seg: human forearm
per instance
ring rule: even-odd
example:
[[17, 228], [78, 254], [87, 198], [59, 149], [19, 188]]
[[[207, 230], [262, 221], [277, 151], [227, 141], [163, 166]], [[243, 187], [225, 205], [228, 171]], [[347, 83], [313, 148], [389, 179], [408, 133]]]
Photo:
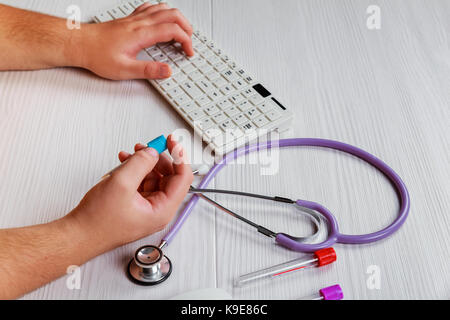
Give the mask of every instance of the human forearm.
[[186, 162], [184, 150], [173, 139], [168, 138], [168, 148], [174, 161], [166, 155], [159, 156], [157, 151], [140, 144], [136, 145], [134, 155], [122, 151], [118, 157], [123, 164], [90, 190], [77, 207], [66, 217], [51, 223], [32, 227], [6, 230], [0, 230], [0, 299], [10, 299], [18, 297], [64, 275], [68, 267], [73, 265], [80, 266], [92, 258], [128, 243], [144, 238], [165, 228], [174, 217], [176, 212], [186, 196], [193, 179], [192, 169]]
[[47, 68], [63, 66], [78, 66], [78, 53], [74, 51], [81, 46], [78, 45], [81, 38], [81, 34], [80, 30], [69, 30], [66, 26], [66, 20], [42, 14], [19, 9], [0, 4], [0, 70], [26, 70]]
[[114, 80], [137, 79], [160, 79], [169, 77], [171, 73], [170, 67], [165, 63], [150, 60], [140, 61], [136, 59], [139, 52], [158, 43], [163, 42], [175, 41], [181, 43], [184, 52], [189, 56], [194, 55], [191, 38], [193, 32], [190, 24], [182, 14], [176, 9], [171, 9], [165, 4], [153, 5], [146, 3], [134, 11], [129, 17], [100, 24], [81, 24], [79, 29], [69, 29], [63, 19], [0, 5], [0, 70], [29, 70], [64, 66], [85, 68], [102, 77]]
[[87, 230], [75, 219], [75, 215], [71, 214], [60, 220], [47, 224], [24, 228], [5, 230], [0, 230], [0, 299], [14, 299], [62, 276], [66, 273], [68, 267], [72, 265], [80, 266], [96, 256], [110, 249], [100, 240], [96, 241], [91, 233]]

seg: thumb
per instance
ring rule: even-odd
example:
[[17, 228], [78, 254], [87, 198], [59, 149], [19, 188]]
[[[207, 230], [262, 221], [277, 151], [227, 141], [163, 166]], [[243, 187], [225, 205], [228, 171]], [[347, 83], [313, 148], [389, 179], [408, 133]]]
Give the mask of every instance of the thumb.
[[151, 148], [147, 148], [137, 152], [128, 159], [114, 174], [115, 178], [122, 184], [134, 191], [138, 189], [142, 182], [148, 174], [152, 172], [159, 160], [159, 154], [155, 149]]
[[131, 60], [125, 68], [124, 72], [127, 78], [132, 79], [163, 79], [171, 77], [171, 69], [169, 65], [164, 63], [159, 62], [147, 61]]

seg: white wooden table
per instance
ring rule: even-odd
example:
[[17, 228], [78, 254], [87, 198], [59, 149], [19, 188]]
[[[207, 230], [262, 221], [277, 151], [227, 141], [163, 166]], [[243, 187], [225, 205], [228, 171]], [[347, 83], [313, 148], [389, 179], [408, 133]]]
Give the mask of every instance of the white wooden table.
[[[64, 277], [28, 295], [25, 299], [166, 299], [183, 292], [204, 288], [222, 287], [236, 298], [257, 299], [297, 299], [330, 284], [341, 283], [347, 299], [450, 299], [449, 272], [450, 153], [449, 106], [450, 102], [449, 1], [311, 0], [173, 0], [190, 19], [273, 90], [296, 115], [292, 137], [316, 137], [340, 140], [359, 146], [379, 156], [399, 172], [411, 190], [412, 213], [404, 228], [392, 238], [377, 244], [362, 246], [336, 246], [340, 261], [329, 269], [309, 271], [242, 289], [233, 289], [232, 282], [236, 276], [300, 256], [279, 248], [241, 224], [202, 204], [193, 214], [167, 252], [175, 266], [172, 278], [158, 288], [141, 288], [130, 283], [124, 275], [125, 264], [139, 245], [160, 242], [160, 234], [99, 257], [83, 266], [81, 290], [67, 290]], [[99, 177], [117, 164], [116, 155], [119, 150], [130, 150], [135, 143], [187, 126], [145, 81], [114, 82], [100, 79], [86, 71], [63, 68], [57, 70], [0, 73], [0, 178], [0, 227], [7, 228], [47, 222], [60, 217], [73, 208]], [[279, 173], [265, 178], [255, 166], [232, 166], [216, 180], [215, 186], [319, 201], [337, 214], [342, 231], [349, 233], [372, 232], [389, 224], [395, 217], [398, 207], [396, 195], [385, 178], [359, 161], [341, 154], [311, 149], [283, 151]], [[66, 8], [73, 3], [80, 6], [84, 21], [89, 21], [94, 13], [114, 5], [116, 1], [64, 0], [4, 0], [0, 2], [65, 17]], [[274, 209], [257, 202], [220, 198], [222, 202], [269, 226], [298, 234], [308, 230], [291, 216], [276, 219]], [[366, 8], [375, 4], [381, 8], [382, 30], [370, 31], [366, 25]], [[368, 290], [366, 270], [375, 264], [381, 271], [381, 290]]]

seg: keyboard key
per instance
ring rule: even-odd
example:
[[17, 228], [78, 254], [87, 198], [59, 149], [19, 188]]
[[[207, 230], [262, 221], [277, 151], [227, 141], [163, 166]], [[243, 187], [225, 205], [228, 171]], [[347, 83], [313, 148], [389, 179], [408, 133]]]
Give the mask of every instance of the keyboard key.
[[240, 110], [235, 106], [233, 106], [225, 110], [225, 113], [228, 117], [233, 118], [231, 117], [235, 116], [240, 113]]
[[238, 79], [238, 75], [234, 72], [232, 70], [228, 69], [229, 70], [226, 70], [221, 73], [223, 77], [229, 81], [230, 82], [232, 82]]
[[211, 81], [212, 81], [219, 78], [220, 76], [220, 74], [213, 70], [212, 70], [207, 73], [206, 74], [206, 78]]
[[[191, 63], [190, 62], [187, 58], [183, 56], [183, 58], [176, 61], [174, 62], [176, 63], [178, 67], [182, 68], [183, 70], [187, 70], [188, 67]], [[191, 64], [192, 67], [192, 70], [194, 70], [194, 68]]]
[[269, 101], [267, 101], [263, 103], [259, 105], [258, 104], [258, 109], [262, 111], [263, 113], [267, 113], [275, 109], [275, 107], [273, 103]]
[[244, 101], [238, 104], [238, 108], [243, 112], [245, 112], [250, 109], [254, 107], [253, 106], [249, 101]]
[[224, 54], [220, 55], [220, 56], [225, 63], [229, 63], [231, 60], [231, 59], [228, 55]]
[[104, 13], [99, 14], [96, 16], [97, 20], [101, 23], [107, 22], [113, 20], [112, 16], [107, 12], [102, 12]]
[[208, 96], [204, 95], [205, 96], [201, 96], [196, 99], [197, 104], [202, 107], [206, 106], [207, 105], [212, 102], [210, 98]]
[[210, 118], [206, 118], [201, 120], [197, 123], [197, 127], [203, 131], [205, 131], [215, 126], [215, 123]]
[[211, 141], [218, 136], [222, 134], [221, 130], [216, 126], [214, 126], [204, 132], [206, 138], [210, 140]]
[[173, 88], [167, 91], [168, 95], [172, 98], [174, 98], [181, 95], [182, 94], [184, 94], [184, 92], [180, 87], [176, 87], [174, 88]]
[[234, 104], [238, 104], [242, 102], [243, 100], [244, 102], [244, 97], [240, 94], [234, 94], [234, 95], [230, 97], [230, 102], [231, 100]]
[[164, 54], [163, 53], [159, 54], [152, 57], [157, 61], [161, 62], [165, 62], [168, 61], [168, 57]]
[[191, 100], [187, 95], [183, 93], [182, 95], [177, 96], [174, 100], [178, 106], [184, 106]]
[[178, 86], [173, 80], [169, 79], [169, 80], [160, 84], [161, 88], [166, 91], [168, 91], [176, 87], [178, 87]]
[[238, 90], [240, 90], [247, 86], [247, 84], [242, 80], [237, 80], [233, 82], [233, 86]]
[[210, 49], [206, 48], [204, 50], [200, 51], [200, 54], [203, 58], [208, 59], [206, 58], [213, 56], [211, 55], [215, 55]]
[[227, 69], [227, 65], [226, 64], [222, 62], [218, 62], [218, 63], [213, 64], [214, 68], [218, 71], [221, 72]]
[[175, 52], [168, 55], [168, 56], [171, 60], [175, 61], [183, 59], [185, 56], [179, 52]]
[[206, 61], [203, 59], [199, 57], [197, 57], [193, 59], [192, 58], [191, 63], [194, 65], [198, 68], [206, 64]]
[[220, 109], [216, 106], [214, 105], [210, 105], [212, 106], [209, 106], [203, 109], [209, 116], [213, 116], [218, 113], [220, 113]]
[[225, 99], [217, 103], [217, 105], [220, 109], [224, 110], [232, 106], [232, 103], [227, 99]]
[[169, 56], [170, 55], [175, 53], [179, 53], [178, 49], [173, 45], [169, 45], [169, 46], [162, 48], [160, 48], [161, 51], [165, 53], [165, 54]]
[[249, 98], [256, 94], [256, 92], [253, 88], [250, 88], [246, 89], [243, 93], [243, 95], [247, 98]]
[[245, 116], [245, 115], [241, 113], [239, 114], [234, 116], [233, 119], [233, 120], [236, 124], [241, 125], [242, 125], [249, 121], [248, 120]]
[[216, 90], [214, 90], [210, 92], [209, 91], [208, 95], [213, 101], [217, 101], [219, 99], [223, 97], [223, 94], [220, 92]]
[[234, 89], [230, 86], [232, 85], [227, 85], [221, 88], [221, 92], [225, 95], [228, 95], [232, 93], [233, 91], [234, 93]]
[[216, 114], [212, 117], [214, 121], [218, 124], [223, 123], [227, 118], [228, 117], [224, 114], [226, 113], [221, 112], [217, 114]]
[[203, 79], [199, 79], [197, 82], [197, 84], [200, 88], [200, 89], [207, 94], [212, 91], [214, 90], [214, 88], [212, 84], [207, 80], [204, 78]]
[[134, 8], [128, 3], [125, 3], [119, 6], [120, 10], [122, 10], [126, 16], [127, 16], [134, 12]]
[[178, 73], [177, 75], [173, 76], [173, 80], [177, 81], [176, 82], [181, 84], [182, 83], [187, 79], [187, 76], [183, 73]]
[[194, 48], [198, 53], [204, 50], [207, 50], [207, 46], [204, 44], [200, 42], [201, 43], [198, 43], [192, 46], [194, 47]]
[[126, 17], [125, 16], [125, 15], [122, 11], [117, 8], [113, 9], [112, 9], [108, 11], [114, 19], [118, 19]]
[[247, 132], [249, 131], [253, 131], [257, 129], [255, 125], [253, 123], [249, 122], [241, 126], [242, 129]]
[[199, 72], [201, 71], [196, 70], [195, 71], [189, 74], [189, 78], [195, 82], [203, 77], [203, 75]]
[[261, 96], [257, 94], [257, 95], [252, 96], [249, 100], [251, 101], [249, 102], [252, 102], [255, 106], [261, 104], [265, 101]]
[[197, 108], [193, 103], [189, 103], [185, 105], [181, 108], [184, 113], [189, 114], [198, 109]]
[[240, 129], [236, 127], [237, 128], [231, 129], [233, 130], [228, 130], [226, 133], [226, 140], [229, 144], [230, 143], [244, 136], [244, 134]]
[[194, 66], [193, 65], [189, 63], [189, 64], [186, 65], [182, 67], [182, 69], [185, 74], [189, 74], [196, 70]]
[[215, 86], [220, 89], [229, 83], [222, 77], [220, 77], [212, 81]]
[[189, 81], [185, 81], [182, 85], [181, 87], [186, 91], [188, 95], [194, 99], [202, 95], [202, 93], [200, 89], [193, 83]]
[[281, 114], [274, 110], [267, 112], [266, 115], [270, 120], [271, 121], [275, 121], [279, 119], [280, 117], [281, 119]]
[[221, 60], [218, 56], [214, 55], [212, 56], [211, 56], [208, 58], [207, 59], [208, 62], [213, 65], [217, 63], [221, 62]]
[[233, 70], [237, 70], [239, 67], [236, 62], [229, 62], [228, 64], [231, 69]]
[[229, 119], [224, 122], [220, 124], [220, 128], [225, 132], [229, 130], [232, 130], [237, 128], [235, 124]]
[[201, 110], [196, 110], [190, 113], [189, 113], [188, 117], [193, 121], [198, 121], [205, 117], [207, 115]]
[[209, 41], [207, 44], [207, 45], [210, 49], [214, 50], [217, 46], [213, 41]]
[[247, 117], [252, 120], [260, 116], [261, 114], [261, 112], [256, 108], [253, 108], [249, 109], [246, 113]]
[[254, 121], [255, 125], [259, 128], [261, 128], [265, 126], [271, 122], [269, 121], [264, 115], [259, 117], [255, 120]]
[[163, 53], [161, 51], [158, 47], [154, 46], [152, 47], [151, 47], [145, 50], [149, 53], [147, 54], [151, 55], [153, 58], [153, 56], [157, 56]]
[[132, 0], [134, 1], [130, 1], [130, 3], [133, 7], [137, 9], [137, 8], [143, 4], [144, 3], [140, 0]]
[[203, 74], [207, 74], [208, 72], [212, 71], [212, 67], [208, 64], [206, 64], [201, 67], [197, 69], [203, 73]]
[[250, 84], [254, 83], [254, 81], [253, 77], [249, 76], [251, 75], [244, 74], [243, 77], [246, 82]]

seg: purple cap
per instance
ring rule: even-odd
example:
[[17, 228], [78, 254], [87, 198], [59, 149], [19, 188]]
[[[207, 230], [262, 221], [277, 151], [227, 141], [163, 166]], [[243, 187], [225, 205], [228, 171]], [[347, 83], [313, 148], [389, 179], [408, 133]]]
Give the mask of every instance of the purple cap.
[[334, 286], [328, 287], [321, 290], [320, 289], [320, 294], [323, 298], [323, 299], [328, 301], [335, 300], [341, 300], [345, 297], [344, 296], [341, 286], [340, 288], [340, 285], [336, 285]]

